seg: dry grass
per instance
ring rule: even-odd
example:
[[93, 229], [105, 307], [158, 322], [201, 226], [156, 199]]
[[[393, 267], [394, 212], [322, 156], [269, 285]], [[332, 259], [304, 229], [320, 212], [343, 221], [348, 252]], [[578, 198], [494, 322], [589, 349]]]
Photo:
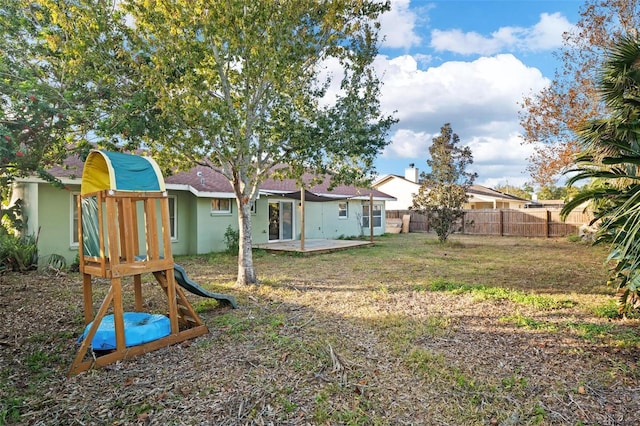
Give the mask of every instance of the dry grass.
[[[0, 424], [328, 424], [394, 425], [398, 424], [505, 425], [595, 424], [608, 425], [638, 424], [640, 420], [639, 368], [636, 355], [640, 342], [637, 320], [610, 320], [606, 314], [612, 311], [611, 289], [604, 286], [606, 248], [558, 240], [453, 236], [451, 242], [440, 246], [431, 235], [411, 234], [381, 237], [373, 247], [307, 257], [254, 253], [257, 271], [263, 282], [259, 287], [235, 288], [235, 257], [220, 255], [178, 259], [193, 280], [213, 290], [235, 294], [241, 306], [232, 311], [195, 296], [191, 298], [211, 331], [209, 335], [69, 379], [64, 376], [76, 351], [75, 338], [82, 329], [81, 281], [77, 275], [56, 278], [33, 275], [0, 275]], [[164, 309], [160, 293], [150, 281], [145, 287], [146, 302], [151, 312]], [[96, 293], [104, 292], [109, 283], [97, 282]]]

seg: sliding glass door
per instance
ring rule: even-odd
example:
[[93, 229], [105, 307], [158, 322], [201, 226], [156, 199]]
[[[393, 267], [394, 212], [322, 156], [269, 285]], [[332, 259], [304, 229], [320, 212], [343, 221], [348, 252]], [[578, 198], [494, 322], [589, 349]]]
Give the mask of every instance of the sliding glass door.
[[269, 202], [269, 241], [274, 241], [293, 240], [293, 202], [290, 201]]

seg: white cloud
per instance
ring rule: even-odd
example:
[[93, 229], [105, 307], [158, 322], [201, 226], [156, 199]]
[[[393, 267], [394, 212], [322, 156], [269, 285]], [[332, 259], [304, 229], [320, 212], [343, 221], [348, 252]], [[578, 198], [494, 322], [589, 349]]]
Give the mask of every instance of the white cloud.
[[464, 32], [459, 29], [447, 30], [440, 30], [436, 29], [431, 32], [431, 41], [430, 46], [437, 51], [449, 51], [455, 53], [466, 55], [473, 54], [489, 55], [501, 51], [502, 45], [498, 39], [485, 37], [476, 32]]
[[399, 127], [428, 132], [438, 131], [445, 122], [473, 123], [474, 127], [486, 125], [492, 122], [517, 120], [518, 103], [524, 94], [542, 89], [548, 82], [537, 69], [528, 67], [511, 54], [480, 58], [471, 62], [446, 62], [439, 66], [421, 70], [413, 57], [406, 55], [390, 59], [381, 55], [377, 58], [375, 65], [379, 75], [383, 76], [381, 103], [383, 109], [387, 114], [397, 110], [396, 116], [400, 119]]
[[380, 55], [374, 64], [380, 75], [384, 74], [381, 101], [382, 108], [387, 114], [396, 111], [395, 116], [400, 120], [391, 133], [391, 142], [383, 154], [383, 160], [404, 159], [423, 159], [428, 157], [428, 149], [434, 136], [445, 123], [451, 123], [454, 132], [460, 136], [461, 144], [471, 146], [474, 157], [473, 170], [479, 173], [478, 183], [485, 184], [497, 178], [501, 184], [506, 180], [515, 185], [524, 184], [528, 178], [524, 173], [532, 147], [522, 145], [518, 136], [521, 131], [518, 117], [519, 103], [524, 95], [534, 91], [539, 91], [549, 83], [538, 69], [527, 66], [511, 54], [503, 54], [467, 62], [446, 62], [439, 66], [421, 70], [413, 57], [408, 55], [390, 59]]
[[558, 13], [551, 14], [543, 13], [540, 20], [535, 26], [531, 28], [525, 41], [531, 50], [535, 51], [556, 49], [562, 45], [562, 34], [569, 31], [574, 27], [562, 14]]
[[398, 129], [391, 138], [392, 143], [384, 150], [383, 156], [395, 158], [417, 158], [424, 157], [428, 150], [428, 146], [429, 146], [434, 135], [423, 132], [415, 132], [409, 129]]
[[381, 38], [384, 37], [382, 41], [382, 46], [390, 48], [402, 48], [406, 49], [420, 44], [422, 40], [415, 30], [417, 16], [415, 12], [410, 9], [410, 0], [393, 0], [391, 3], [391, 10], [383, 14], [379, 20], [381, 25], [380, 34]]
[[474, 162], [471, 168], [479, 173], [479, 183], [492, 187], [502, 184], [521, 186], [529, 180], [529, 176], [524, 174], [529, 156], [533, 153], [533, 145], [523, 143], [518, 133], [512, 133], [503, 137], [499, 136], [474, 136], [466, 145], [470, 147], [473, 155]]
[[530, 28], [504, 26], [487, 36], [474, 32], [464, 32], [459, 29], [444, 30], [434, 29], [431, 33], [431, 39], [430, 46], [437, 51], [446, 51], [466, 55], [474, 54], [485, 55], [490, 55], [506, 51], [538, 51], [551, 50], [562, 46], [562, 34], [572, 29], [572, 25], [561, 13], [542, 13], [538, 22]]

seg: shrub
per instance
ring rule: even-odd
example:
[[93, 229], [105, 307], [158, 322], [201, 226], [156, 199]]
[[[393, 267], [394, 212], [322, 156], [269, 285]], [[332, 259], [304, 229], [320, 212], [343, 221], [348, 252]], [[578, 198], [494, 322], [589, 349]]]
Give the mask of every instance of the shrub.
[[37, 239], [32, 235], [17, 236], [7, 233], [0, 233], [0, 269], [14, 271], [18, 271], [22, 272], [36, 268], [38, 259], [37, 248]]
[[240, 235], [239, 230], [233, 229], [230, 225], [226, 229], [224, 236], [224, 240], [226, 245], [226, 249], [227, 253], [233, 254], [237, 254], [239, 250], [239, 243]]

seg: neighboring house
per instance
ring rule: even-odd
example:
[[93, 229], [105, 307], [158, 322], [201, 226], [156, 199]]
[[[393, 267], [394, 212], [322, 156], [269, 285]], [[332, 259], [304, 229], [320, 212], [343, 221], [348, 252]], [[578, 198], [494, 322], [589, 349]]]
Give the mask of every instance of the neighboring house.
[[[405, 177], [397, 175], [384, 175], [377, 179], [373, 184], [374, 188], [392, 196], [396, 198], [396, 201], [387, 202], [387, 210], [408, 210], [413, 204], [413, 196], [418, 193], [420, 187], [419, 178], [419, 170], [411, 163], [409, 168], [405, 169]], [[514, 209], [525, 208], [531, 201], [500, 192], [480, 185], [473, 185], [467, 190], [468, 200], [464, 205], [464, 209]]]
[[[230, 183], [220, 174], [206, 167], [197, 167], [188, 172], [182, 172], [164, 178], [169, 197], [172, 249], [173, 255], [203, 254], [227, 249], [224, 236], [229, 227], [234, 230], [238, 229], [237, 207]], [[12, 198], [24, 200], [28, 231], [38, 235], [38, 248], [42, 262], [49, 254], [63, 255], [69, 263], [75, 261], [78, 252], [77, 213], [76, 201], [80, 192], [83, 164], [78, 158], [70, 158], [65, 162], [65, 166], [53, 168], [50, 172], [61, 180], [66, 189], [58, 189], [38, 178], [26, 178], [16, 182]], [[369, 235], [369, 199], [373, 198], [373, 223], [375, 236], [385, 233], [385, 203], [395, 199], [379, 190], [344, 186], [338, 186], [330, 192], [326, 182], [305, 189], [305, 239], [335, 239], [342, 237]], [[261, 185], [259, 197], [252, 209], [252, 236], [254, 244], [300, 239], [301, 208], [300, 189], [292, 180], [277, 181], [269, 179]], [[304, 181], [312, 181], [310, 176], [305, 176]]]
[[468, 199], [464, 206], [465, 209], [519, 209], [527, 207], [531, 204], [531, 200], [521, 198], [494, 190], [490, 188], [479, 185], [473, 185], [467, 190]]
[[404, 177], [397, 175], [384, 175], [373, 182], [373, 188], [395, 197], [396, 201], [391, 201], [386, 204], [387, 210], [408, 210], [413, 204], [413, 196], [417, 194], [420, 187], [419, 180], [419, 170], [411, 163], [409, 168], [405, 169], [405, 173]]

